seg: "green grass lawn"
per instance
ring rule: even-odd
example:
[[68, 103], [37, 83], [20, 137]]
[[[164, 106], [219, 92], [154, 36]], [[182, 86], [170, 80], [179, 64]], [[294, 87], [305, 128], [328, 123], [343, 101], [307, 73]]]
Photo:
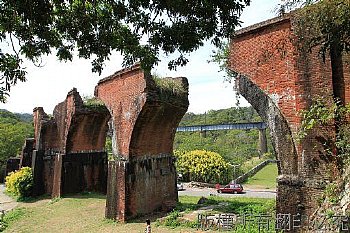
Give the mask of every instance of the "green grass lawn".
[[246, 185], [257, 188], [268, 189], [276, 189], [277, 184], [276, 182], [276, 178], [278, 175], [277, 164], [275, 163], [270, 163], [258, 172], [252, 177], [248, 179], [245, 183]]
[[[5, 220], [7, 227], [4, 232], [14, 232], [18, 233], [23, 232], [48, 232], [52, 233], [59, 232], [116, 232], [121, 233], [125, 232], [130, 233], [144, 232], [145, 226], [145, 218], [151, 218], [152, 232], [162, 233], [171, 232], [198, 232], [195, 228], [191, 228], [192, 224], [182, 224], [180, 220], [176, 217], [170, 221], [164, 221], [164, 219], [175, 216], [181, 216], [181, 213], [189, 213], [204, 206], [217, 206], [211, 211], [220, 212], [227, 212], [236, 213], [248, 211], [249, 212], [266, 212], [271, 213], [275, 207], [275, 199], [239, 198], [231, 198], [209, 197], [207, 202], [201, 206], [197, 204], [199, 197], [195, 197], [181, 196], [179, 203], [175, 211], [166, 215], [162, 214], [157, 214], [141, 217], [131, 221], [126, 224], [113, 222], [104, 218], [105, 204], [105, 196], [98, 194], [87, 194], [83, 195], [77, 195], [53, 200], [47, 199], [35, 200], [29, 203], [20, 203], [18, 208], [10, 212], [5, 216]], [[167, 227], [163, 222], [170, 223]], [[176, 221], [180, 221], [179, 225]]]

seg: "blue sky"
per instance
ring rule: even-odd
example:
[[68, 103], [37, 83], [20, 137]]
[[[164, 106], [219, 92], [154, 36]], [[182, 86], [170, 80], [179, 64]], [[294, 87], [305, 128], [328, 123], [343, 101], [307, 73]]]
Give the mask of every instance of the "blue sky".
[[[0, 104], [0, 108], [4, 108], [14, 112], [31, 113], [34, 107], [43, 107], [46, 112], [51, 114], [55, 105], [64, 100], [68, 91], [75, 87], [77, 88], [81, 95], [89, 96], [93, 95], [95, 85], [97, 84], [98, 80], [109, 75], [122, 68], [122, 58], [119, 54], [115, 53], [107, 63], [101, 76], [91, 72], [91, 66], [90, 61], [76, 58], [72, 62], [62, 63], [58, 62], [55, 56], [44, 57], [43, 60], [44, 67], [38, 68], [28, 62], [26, 64], [28, 74], [27, 77], [27, 82], [19, 83], [11, 89], [11, 95], [6, 104]], [[213, 109], [218, 109], [234, 107], [236, 102], [235, 95], [231, 84], [224, 82], [224, 74], [217, 72], [220, 70], [216, 64], [207, 62], [215, 48], [207, 42], [203, 47], [192, 53], [189, 58], [190, 61], [186, 67], [178, 68], [176, 72], [167, 70], [167, 63], [170, 59], [166, 57], [160, 57], [163, 61], [152, 71], [162, 76], [187, 77], [190, 83], [189, 92], [190, 107], [188, 111], [196, 113], [201, 113]], [[252, 4], [244, 10], [241, 18], [243, 27], [251, 25], [276, 16], [275, 9], [280, 0], [252, 0]], [[241, 98], [241, 106], [247, 106], [248, 104], [245, 100]]]

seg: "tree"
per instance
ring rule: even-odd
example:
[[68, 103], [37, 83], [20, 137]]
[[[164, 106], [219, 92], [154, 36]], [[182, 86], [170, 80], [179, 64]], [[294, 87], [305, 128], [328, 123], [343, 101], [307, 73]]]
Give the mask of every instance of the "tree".
[[[304, 45], [304, 49], [309, 50], [315, 47], [320, 47], [320, 51], [324, 56], [328, 53], [335, 53], [339, 57], [341, 54], [350, 52], [350, 0], [287, 0], [285, 3], [281, 5], [282, 9], [290, 9], [298, 5], [304, 6], [296, 11], [298, 19], [297, 29], [296, 33], [297, 35]], [[306, 30], [308, 35], [305, 35]]]
[[14, 114], [5, 110], [0, 110], [0, 139], [1, 137], [0, 144], [0, 173], [3, 174], [8, 158], [16, 156], [20, 151], [24, 143], [26, 137], [33, 137], [34, 133], [34, 128], [33, 130], [32, 122], [23, 122]]
[[185, 55], [199, 48], [205, 40], [211, 39], [213, 44], [220, 45], [222, 38], [228, 38], [239, 23], [239, 17], [245, 6], [249, 4], [251, 0], [231, 0], [227, 1], [205, 0], [190, 1], [182, 0], [165, 1], [161, 0], [69, 0], [40, 0], [24, 1], [0, 0], [0, 42], [9, 41], [13, 51], [0, 50], [0, 84], [0, 101], [5, 102], [11, 87], [18, 81], [25, 81], [26, 72], [22, 66], [22, 60], [26, 58], [40, 65], [40, 57], [54, 52], [60, 61], [72, 61], [74, 52], [78, 52], [78, 57], [87, 59], [92, 58], [92, 71], [101, 73], [104, 63], [109, 57], [112, 51], [120, 51], [124, 57], [124, 66], [130, 65], [139, 60], [144, 69], [149, 69], [159, 61], [158, 56], [161, 50], [167, 55], [178, 51], [178, 57], [168, 63], [168, 67], [172, 69], [186, 64], [188, 60]]

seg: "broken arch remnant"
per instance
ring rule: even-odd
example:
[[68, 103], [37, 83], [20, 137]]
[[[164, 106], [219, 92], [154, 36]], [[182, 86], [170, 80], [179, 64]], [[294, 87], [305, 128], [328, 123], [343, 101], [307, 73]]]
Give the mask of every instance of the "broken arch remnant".
[[313, 131], [300, 142], [296, 140], [301, 124], [300, 110], [305, 110], [318, 98], [322, 98], [326, 101], [332, 102], [334, 93], [341, 92], [342, 103], [350, 103], [350, 59], [348, 54], [336, 59], [330, 55], [325, 60], [320, 56], [318, 48], [313, 48], [311, 52], [299, 50], [303, 41], [296, 40], [295, 30], [298, 20], [297, 14], [292, 13], [260, 23], [238, 31], [231, 40], [229, 64], [230, 68], [238, 73], [237, 84], [239, 91], [252, 105], [267, 124], [270, 130], [273, 145], [277, 155], [279, 171], [277, 198], [277, 212], [281, 213], [298, 214], [312, 216], [320, 205], [316, 202], [322, 198], [325, 184], [338, 175], [337, 170], [336, 159], [327, 154], [318, 138], [322, 138], [325, 134], [330, 135], [335, 135], [335, 128], [325, 129], [320, 128]]
[[[35, 135], [35, 140], [27, 140], [23, 149], [21, 165], [32, 165], [34, 176], [34, 188], [33, 195], [49, 194], [53, 197], [57, 197], [63, 194], [80, 192], [86, 190], [107, 193], [106, 210], [106, 217], [123, 221], [141, 214], [147, 214], [159, 209], [168, 210], [174, 207], [178, 199], [176, 187], [176, 173], [173, 152], [173, 142], [177, 126], [188, 107], [188, 83], [186, 78], [167, 78], [170, 88], [158, 86], [150, 74], [142, 70], [138, 64], [133, 67], [121, 70], [99, 82], [95, 89], [95, 96], [105, 104], [99, 105], [86, 105], [75, 88], [68, 93], [66, 100], [56, 106], [52, 117], [48, 116], [41, 107], [35, 108], [33, 112]], [[107, 155], [104, 149], [108, 124], [111, 119], [113, 131], [113, 151], [116, 161], [108, 162]]]
[[[95, 89], [95, 95], [104, 102], [111, 114], [112, 126], [114, 130], [113, 141], [113, 151], [120, 159], [109, 163], [106, 212], [106, 217], [123, 221], [141, 214], [146, 214], [161, 209], [168, 210], [175, 206], [177, 200], [176, 179], [176, 173], [173, 154], [173, 142], [177, 127], [181, 119], [188, 109], [188, 83], [186, 78], [168, 79], [172, 84], [168, 88], [158, 86], [150, 74], [141, 70], [139, 65], [120, 71], [111, 76], [101, 80]], [[174, 85], [180, 86], [180, 90], [174, 90]]]
[[49, 194], [53, 197], [58, 197], [63, 194], [80, 192], [85, 190], [90, 191], [106, 192], [107, 167], [107, 155], [104, 149], [105, 145], [106, 133], [108, 128], [107, 123], [110, 117], [108, 110], [103, 106], [94, 109], [90, 106], [86, 106], [75, 88], [68, 93], [66, 100], [56, 106], [52, 117], [48, 116], [41, 107], [35, 108], [33, 112], [35, 143], [32, 158], [32, 165], [34, 176], [34, 195]]

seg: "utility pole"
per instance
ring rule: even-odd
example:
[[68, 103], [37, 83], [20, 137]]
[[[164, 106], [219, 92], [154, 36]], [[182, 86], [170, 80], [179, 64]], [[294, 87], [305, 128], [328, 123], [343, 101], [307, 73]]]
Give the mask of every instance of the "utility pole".
[[239, 167], [241, 165], [239, 164], [231, 164], [229, 163], [230, 166], [233, 167], [233, 183], [237, 183], [235, 182], [236, 172], [236, 167]]

